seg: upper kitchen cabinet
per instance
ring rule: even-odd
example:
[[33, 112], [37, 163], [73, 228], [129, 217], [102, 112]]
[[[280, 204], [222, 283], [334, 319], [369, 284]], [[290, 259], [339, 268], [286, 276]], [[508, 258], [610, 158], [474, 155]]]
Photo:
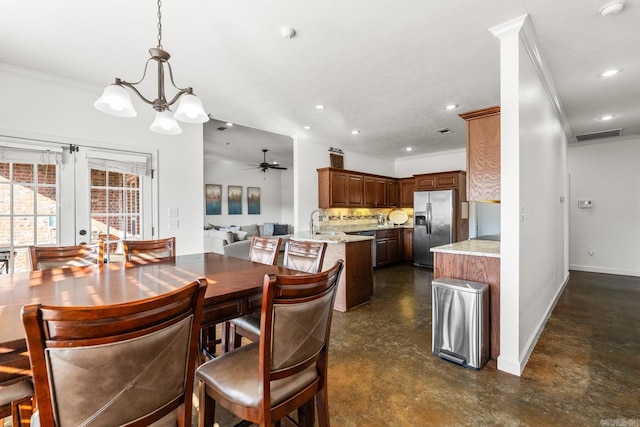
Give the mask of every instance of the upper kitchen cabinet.
[[467, 196], [469, 201], [500, 201], [500, 106], [459, 114], [467, 123]]
[[397, 179], [351, 171], [328, 168], [317, 169], [319, 188], [318, 196], [320, 208], [361, 207], [373, 208], [378, 207], [397, 207], [399, 202], [398, 183]]
[[346, 171], [332, 170], [329, 168], [318, 169], [318, 182], [319, 186], [318, 203], [320, 208], [343, 207], [362, 207], [364, 204], [364, 176], [357, 174], [353, 174]]
[[399, 207], [404, 208], [413, 208], [413, 200], [415, 188], [415, 181], [414, 176], [410, 178], [403, 178], [399, 180]]
[[451, 172], [445, 172], [428, 174], [416, 175], [414, 176], [415, 184], [415, 191], [429, 191], [436, 190], [457, 189], [460, 185], [460, 180], [465, 178], [465, 171], [453, 171]]

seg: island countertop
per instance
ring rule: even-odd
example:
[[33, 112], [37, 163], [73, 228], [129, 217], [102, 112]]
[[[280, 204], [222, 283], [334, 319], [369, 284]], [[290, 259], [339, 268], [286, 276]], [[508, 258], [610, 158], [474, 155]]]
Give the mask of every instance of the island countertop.
[[462, 255], [482, 256], [487, 257], [500, 258], [500, 241], [480, 240], [473, 239], [475, 240], [467, 240], [450, 244], [430, 248], [432, 252], [448, 253]]
[[352, 235], [346, 234], [343, 232], [331, 232], [323, 231], [318, 234], [314, 233], [313, 236], [308, 232], [302, 232], [296, 233], [291, 237], [294, 239], [301, 240], [326, 242], [330, 244], [357, 242], [368, 240], [373, 240], [374, 236]]

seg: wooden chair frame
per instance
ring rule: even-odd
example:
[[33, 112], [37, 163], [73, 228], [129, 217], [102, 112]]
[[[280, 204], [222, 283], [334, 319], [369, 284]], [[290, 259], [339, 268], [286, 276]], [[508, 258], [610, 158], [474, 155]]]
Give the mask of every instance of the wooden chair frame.
[[[185, 379], [175, 379], [182, 382], [184, 386], [156, 408], [145, 408], [145, 414], [136, 420], [122, 422], [127, 426], [146, 426], [175, 411], [179, 412], [178, 425], [191, 427], [194, 373], [198, 352], [198, 337], [207, 282], [204, 278], [171, 292], [143, 300], [103, 306], [67, 307], [45, 306], [36, 304], [23, 307], [22, 316], [32, 368], [38, 414], [42, 426], [55, 426], [54, 415], [58, 411], [53, 405], [52, 378], [49, 365], [51, 357], [46, 350], [73, 349], [92, 347], [100, 351], [112, 344], [129, 345], [142, 339], [157, 339], [157, 334], [179, 325], [192, 316], [188, 339], [188, 354], [181, 356], [186, 358]], [[64, 392], [75, 393], [79, 396], [90, 394], [95, 390], [84, 390], [80, 387]], [[143, 360], [128, 363], [148, 363]], [[137, 369], [144, 370], [146, 366], [142, 365]], [[95, 375], [94, 371], [86, 375]], [[83, 417], [88, 414], [79, 414]]]
[[[270, 237], [252, 236], [249, 255], [249, 260], [256, 262], [260, 262], [264, 264], [277, 265], [278, 258], [280, 247], [282, 243], [282, 239], [278, 237]], [[265, 253], [269, 253], [270, 257], [260, 256], [265, 254]]]
[[[175, 260], [176, 252], [175, 244], [176, 240], [174, 236], [169, 238], [153, 240], [122, 240], [124, 253], [124, 258], [127, 263], [138, 264], [143, 264], [160, 261]], [[166, 252], [170, 255], [157, 256], [158, 253], [164, 253]]]
[[[84, 245], [60, 246], [30, 246], [29, 250], [31, 262], [31, 266], [33, 271], [45, 269], [56, 268], [81, 267], [91, 265], [101, 265], [104, 260], [104, 243], [101, 241], [97, 243]], [[41, 264], [50, 264], [42, 269]]]

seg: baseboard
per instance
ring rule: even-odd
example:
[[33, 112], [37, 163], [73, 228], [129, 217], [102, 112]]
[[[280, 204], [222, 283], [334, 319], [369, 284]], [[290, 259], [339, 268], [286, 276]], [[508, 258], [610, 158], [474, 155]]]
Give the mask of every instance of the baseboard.
[[534, 332], [528, 341], [525, 348], [525, 352], [521, 355], [520, 362], [521, 369], [520, 374], [522, 373], [543, 331], [545, 326], [566, 286], [570, 277], [568, 271], [562, 284], [556, 293], [552, 301], [549, 305], [544, 316], [543, 316]]
[[584, 265], [579, 265], [571, 264], [569, 268], [572, 270], [588, 272], [601, 273], [608, 274], [629, 276], [640, 277], [640, 270], [634, 270], [620, 269], [601, 267], [588, 266]]

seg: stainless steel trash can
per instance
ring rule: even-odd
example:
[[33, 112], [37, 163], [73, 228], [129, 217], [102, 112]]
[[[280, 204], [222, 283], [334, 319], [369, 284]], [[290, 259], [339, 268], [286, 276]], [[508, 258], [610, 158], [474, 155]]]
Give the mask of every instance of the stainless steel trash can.
[[440, 278], [432, 282], [432, 352], [439, 357], [465, 367], [480, 369], [485, 365], [489, 358], [489, 286], [486, 284], [449, 278]]

